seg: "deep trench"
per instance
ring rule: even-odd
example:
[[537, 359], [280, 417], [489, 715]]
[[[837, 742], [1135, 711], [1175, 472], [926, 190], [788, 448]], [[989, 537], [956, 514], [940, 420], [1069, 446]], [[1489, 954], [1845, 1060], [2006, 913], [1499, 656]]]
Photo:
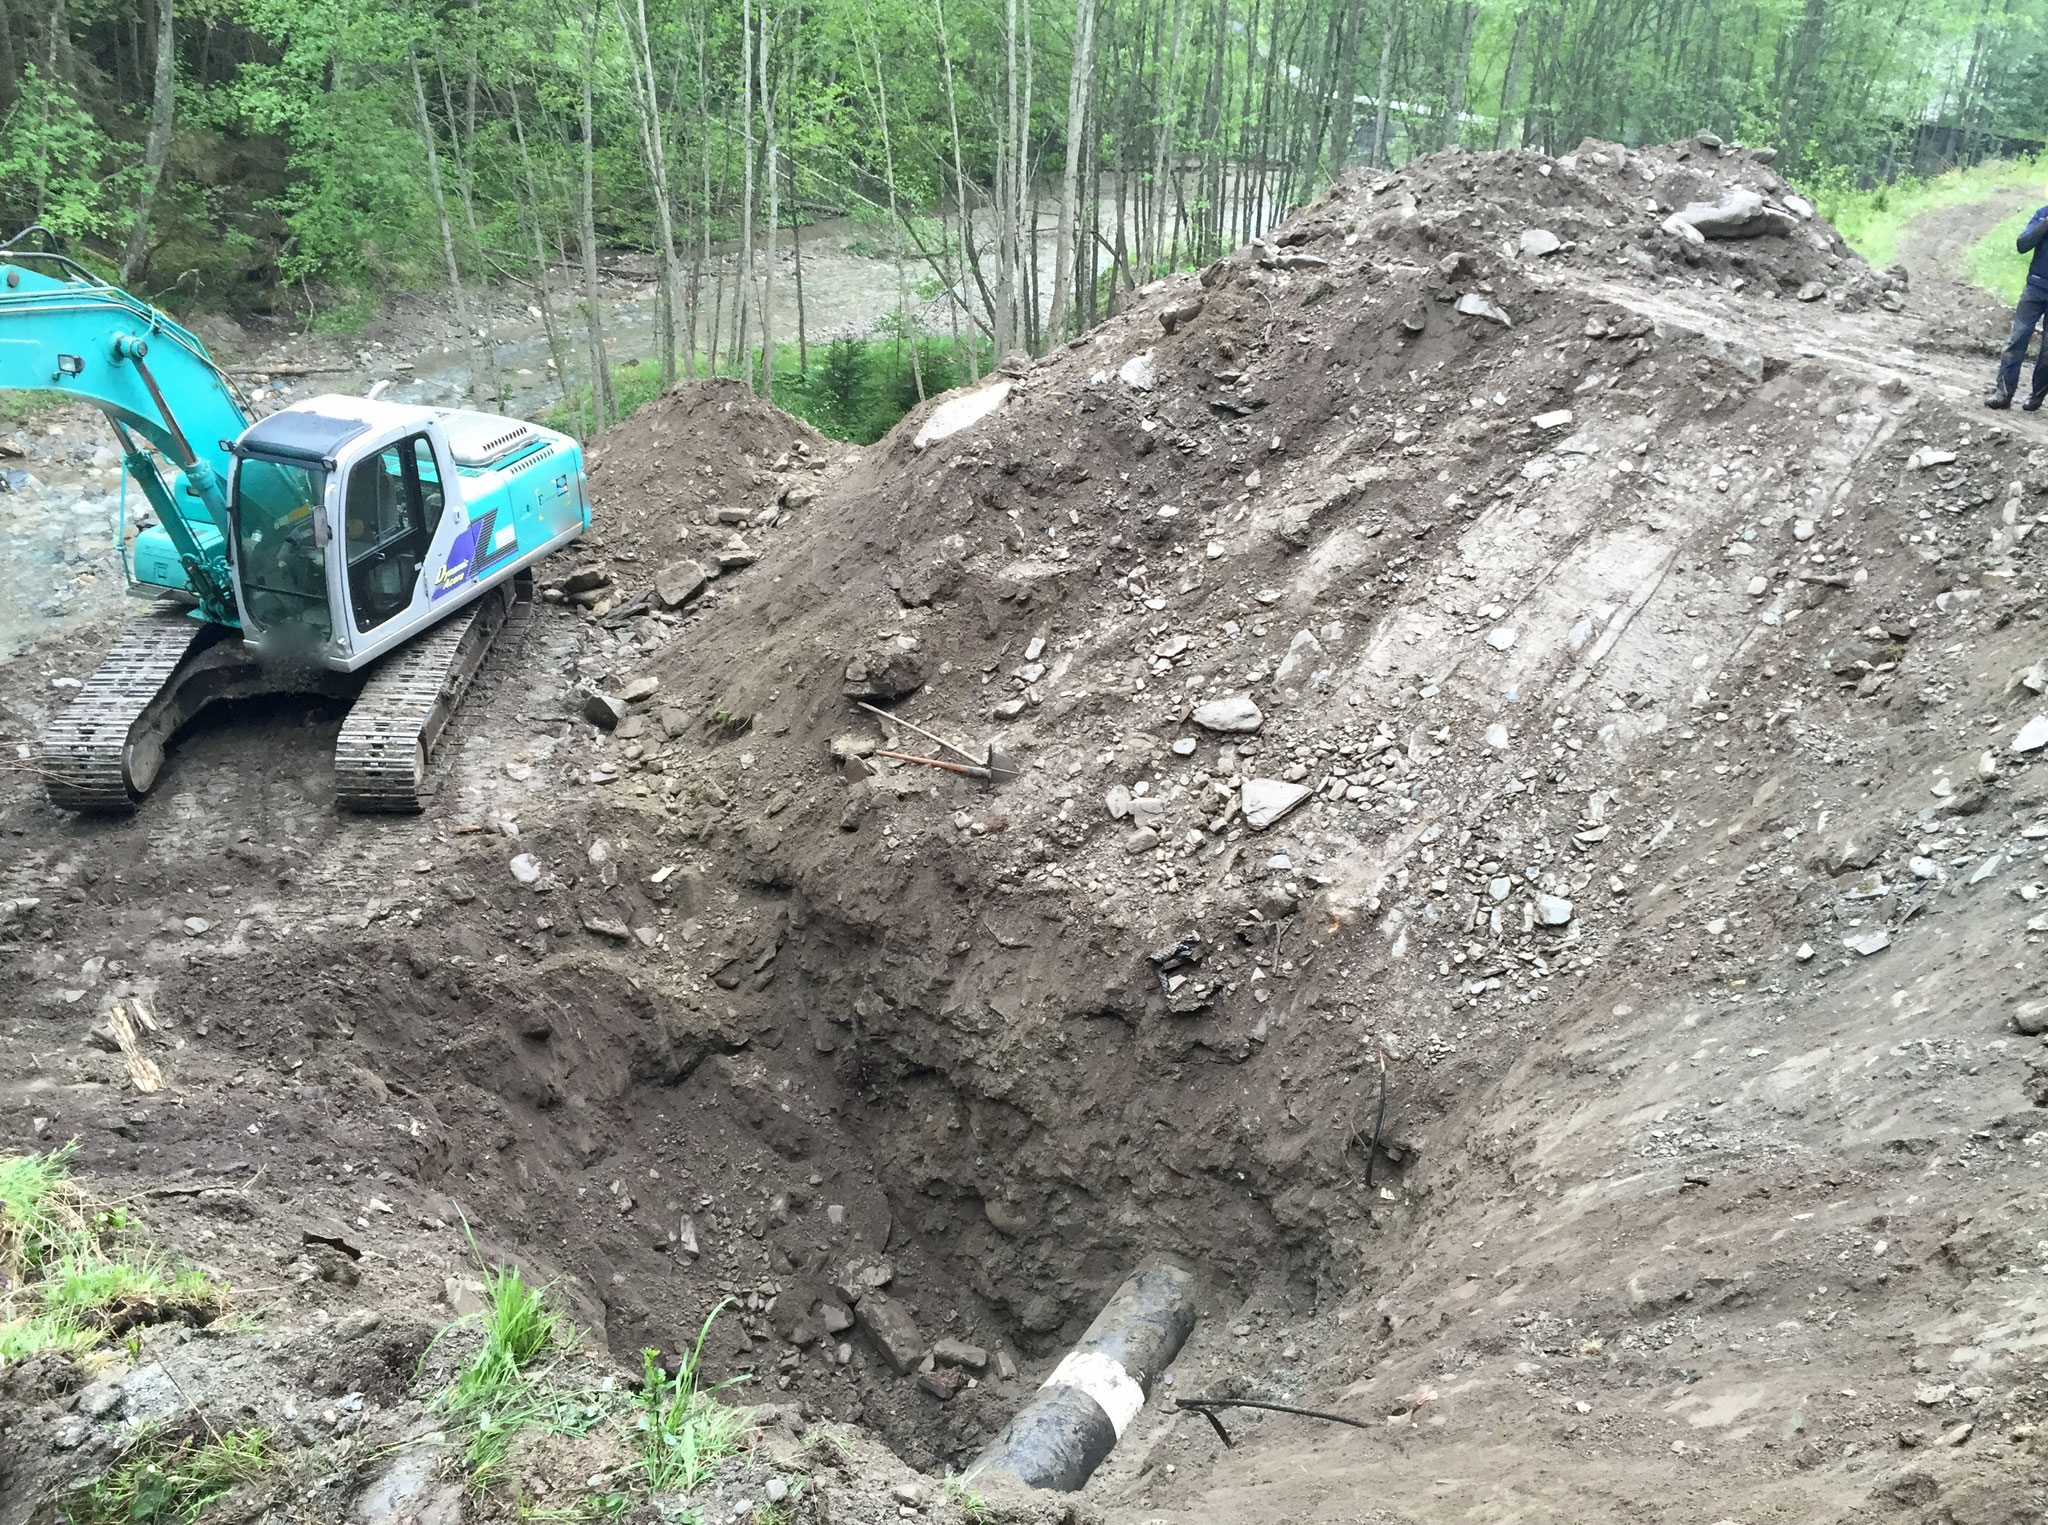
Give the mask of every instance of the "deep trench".
[[721, 1297], [738, 1300], [712, 1327], [707, 1374], [753, 1373], [758, 1397], [868, 1426], [915, 1466], [962, 1462], [1009, 1417], [1009, 1405], [981, 1386], [944, 1402], [890, 1370], [847, 1304], [887, 1267], [885, 1295], [908, 1307], [925, 1341], [950, 1336], [1012, 1355], [1022, 1369], [1057, 1357], [1139, 1262], [1162, 1254], [1199, 1273], [1206, 1310], [1226, 1310], [1254, 1288], [1280, 1291], [1302, 1308], [1343, 1290], [1328, 1219], [1310, 1205], [1329, 1169], [1301, 1159], [1261, 1158], [1222, 1096], [1241, 1074], [1230, 1058], [1186, 1042], [1157, 1007], [1123, 1011], [1097, 988], [1040, 1019], [948, 1010], [933, 1000], [986, 979], [1034, 990], [1033, 979], [959, 955], [934, 960], [788, 892], [754, 897], [762, 943], [715, 967], [708, 993], [671, 995], [624, 959], [561, 957], [519, 974], [490, 961], [503, 940], [480, 914], [424, 942], [392, 938], [314, 974], [294, 1010], [305, 1079], [326, 1085], [335, 1116], [297, 1120], [309, 1139], [346, 1151], [352, 1122], [373, 1130], [386, 1159], [467, 1220], [485, 1254], [526, 1266], [631, 1370], [644, 1346], [677, 1353]]

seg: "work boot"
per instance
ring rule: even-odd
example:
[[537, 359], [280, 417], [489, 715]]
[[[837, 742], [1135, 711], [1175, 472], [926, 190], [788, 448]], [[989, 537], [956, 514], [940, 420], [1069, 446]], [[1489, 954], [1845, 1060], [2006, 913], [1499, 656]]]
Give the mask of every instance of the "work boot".
[[2030, 413], [2039, 411], [2043, 405], [2044, 400], [2048, 400], [2048, 393], [2034, 392], [2022, 405], [2022, 410]]
[[1995, 388], [1984, 400], [1984, 406], [1993, 410], [2005, 410], [2010, 408], [2013, 400], [2013, 393], [2002, 388]]

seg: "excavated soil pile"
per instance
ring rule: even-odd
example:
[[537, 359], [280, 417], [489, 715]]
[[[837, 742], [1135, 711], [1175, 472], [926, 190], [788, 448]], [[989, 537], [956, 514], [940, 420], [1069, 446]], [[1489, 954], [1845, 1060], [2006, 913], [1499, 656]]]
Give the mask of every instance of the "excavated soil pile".
[[[2036, 521], [2048, 476], [2038, 424], [1969, 409], [1982, 378], [1912, 347], [1902, 280], [1872, 275], [1754, 155], [1701, 138], [1660, 149], [1438, 156], [1393, 175], [1352, 175], [1257, 246], [1165, 283], [1061, 353], [921, 410], [873, 449], [842, 452], [722, 386], [667, 396], [593, 452], [605, 522], [468, 705], [437, 808], [417, 823], [339, 821], [317, 796], [322, 720], [248, 715], [194, 733], [137, 823], [98, 828], [53, 817], [22, 775], [6, 786], [5, 952], [25, 997], [0, 1050], [17, 1142], [82, 1136], [91, 1170], [143, 1192], [167, 1241], [249, 1277], [265, 1333], [152, 1337], [203, 1405], [296, 1403], [287, 1433], [351, 1483], [304, 1506], [330, 1516], [396, 1482], [377, 1448], [429, 1422], [405, 1373], [474, 1265], [462, 1231], [547, 1278], [614, 1360], [684, 1346], [718, 1297], [712, 1368], [755, 1375], [818, 1519], [961, 1514], [864, 1440], [787, 1439], [786, 1428], [846, 1420], [927, 1472], [971, 1457], [1144, 1255], [1170, 1254], [1201, 1276], [1204, 1314], [1184, 1354], [1074, 1509], [1107, 1519], [2041, 1519], [2043, 1054], [2037, 961], [2048, 810]], [[12, 1398], [18, 1493], [102, 1463], [151, 1390], [118, 1370], [76, 1396], [64, 1362]], [[109, 1004], [144, 999], [169, 1091], [139, 1096], [92, 1032]], [[1206, 1391], [1345, 1412], [1368, 1430], [1237, 1413], [1234, 1450], [1169, 1398]], [[554, 1487], [611, 1464], [596, 1437], [524, 1462]], [[59, 653], [9, 668], [9, 713], [39, 717]], [[1019, 773], [990, 782], [880, 754], [985, 760], [991, 744]], [[1687, 236], [1693, 205], [1750, 208], [1743, 238]]]

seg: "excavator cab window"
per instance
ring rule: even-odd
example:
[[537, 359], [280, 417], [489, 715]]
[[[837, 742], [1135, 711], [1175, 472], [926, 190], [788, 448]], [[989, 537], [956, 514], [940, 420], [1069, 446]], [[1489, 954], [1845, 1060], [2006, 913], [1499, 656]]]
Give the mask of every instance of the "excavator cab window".
[[358, 631], [369, 632], [412, 605], [421, 570], [439, 520], [443, 497], [429, 439], [417, 435], [363, 459], [351, 468], [345, 499], [345, 537], [351, 602]]
[[324, 552], [315, 532], [315, 519], [322, 511], [327, 475], [316, 466], [247, 456], [236, 460], [230, 496], [243, 604], [252, 626], [268, 632], [294, 626], [306, 632], [316, 644], [332, 637]]

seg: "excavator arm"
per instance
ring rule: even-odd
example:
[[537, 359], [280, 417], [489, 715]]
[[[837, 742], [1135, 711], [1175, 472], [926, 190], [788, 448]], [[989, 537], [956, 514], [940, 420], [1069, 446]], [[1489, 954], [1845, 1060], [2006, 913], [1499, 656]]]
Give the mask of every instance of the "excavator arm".
[[[251, 422], [229, 381], [196, 337], [148, 304], [101, 281], [62, 254], [17, 249], [32, 229], [0, 247], [0, 388], [47, 391], [89, 402], [106, 414], [122, 439], [127, 470], [151, 504], [207, 620], [232, 627], [238, 621], [227, 548], [230, 532], [226, 490], [229, 446]], [[176, 468], [169, 484], [143, 441]]]

